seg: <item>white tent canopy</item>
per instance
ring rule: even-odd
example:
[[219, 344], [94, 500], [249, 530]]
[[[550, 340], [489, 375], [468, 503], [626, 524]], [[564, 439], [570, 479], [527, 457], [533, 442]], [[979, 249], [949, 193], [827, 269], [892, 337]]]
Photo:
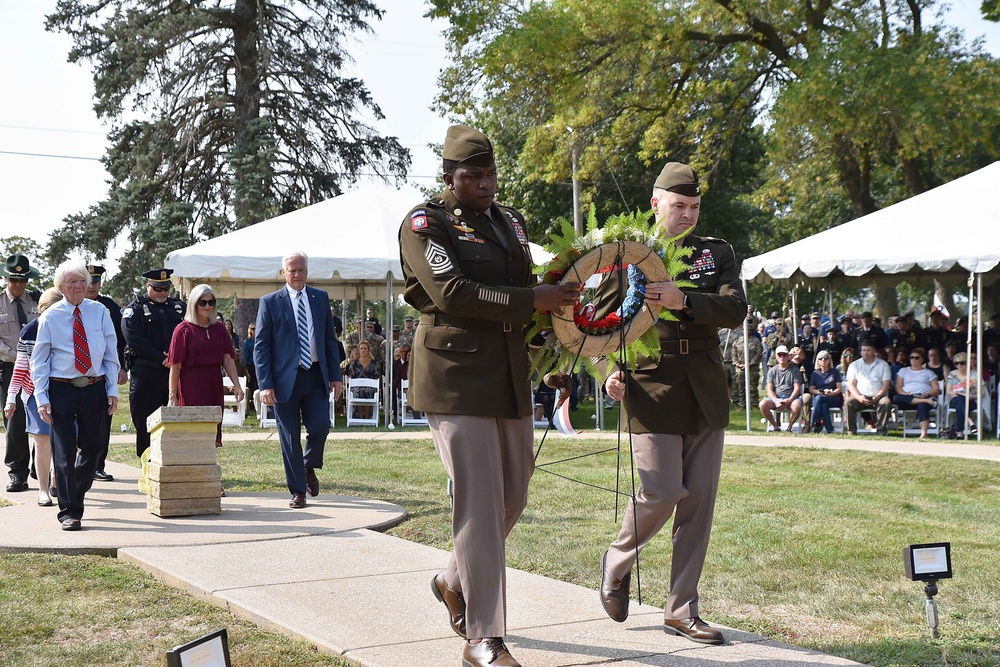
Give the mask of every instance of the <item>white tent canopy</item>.
[[904, 281], [914, 285], [924, 284], [933, 279], [954, 283], [965, 282], [970, 273], [984, 274], [988, 283], [1000, 278], [1000, 207], [995, 196], [1000, 189], [1000, 161], [987, 167], [871, 214], [744, 261], [740, 275], [744, 280], [793, 286], [832, 287], [869, 285], [873, 282], [895, 284]]
[[[301, 250], [309, 256], [309, 284], [327, 291], [333, 300], [354, 299], [360, 292], [368, 299], [385, 300], [389, 280], [394, 290], [402, 287], [403, 276], [399, 256], [398, 234], [401, 223], [408, 211], [424, 199], [420, 193], [411, 189], [400, 190], [383, 186], [366, 186], [357, 190], [170, 253], [166, 257], [166, 267], [174, 269], [173, 280], [183, 294], [199, 283], [208, 283], [221, 295], [235, 294], [244, 298], [258, 298], [279, 288], [284, 282], [281, 273], [281, 259], [287, 252]], [[532, 243], [532, 255], [535, 262], [547, 261], [546, 252]]]

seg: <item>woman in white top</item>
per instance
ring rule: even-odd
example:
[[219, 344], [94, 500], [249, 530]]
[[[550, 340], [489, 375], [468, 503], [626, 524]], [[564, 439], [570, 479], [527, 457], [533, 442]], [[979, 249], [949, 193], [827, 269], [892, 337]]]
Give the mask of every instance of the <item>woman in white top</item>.
[[909, 356], [910, 367], [901, 368], [898, 372], [896, 378], [894, 403], [904, 409], [916, 408], [921, 432], [920, 439], [926, 439], [930, 417], [930, 409], [937, 406], [936, 397], [940, 392], [936, 373], [932, 370], [924, 368], [925, 356], [925, 349], [918, 347], [910, 351]]

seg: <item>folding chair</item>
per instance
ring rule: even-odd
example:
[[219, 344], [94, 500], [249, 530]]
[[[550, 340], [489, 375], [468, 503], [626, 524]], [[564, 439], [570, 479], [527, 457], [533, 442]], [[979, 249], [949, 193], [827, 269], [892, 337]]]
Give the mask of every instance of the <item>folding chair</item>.
[[[376, 380], [357, 378], [348, 378], [346, 401], [347, 423], [348, 427], [359, 425], [378, 426], [379, 421], [380, 393], [380, 382]], [[371, 417], [359, 417], [354, 414], [357, 407], [371, 407]], [[375, 390], [373, 396], [369, 398], [362, 398], [355, 393], [362, 388]]]
[[400, 390], [398, 412], [400, 416], [400, 422], [402, 426], [415, 425], [427, 425], [428, 421], [425, 416], [416, 417], [414, 412], [408, 405], [407, 399], [408, 395], [408, 380], [403, 378], [400, 382]]
[[223, 377], [224, 395], [223, 415], [222, 426], [230, 426], [242, 427], [246, 416], [247, 404], [246, 388], [248, 379], [244, 376], [238, 376], [240, 386], [244, 394], [242, 401], [237, 401], [235, 396], [232, 392], [234, 386], [231, 380], [227, 377]]

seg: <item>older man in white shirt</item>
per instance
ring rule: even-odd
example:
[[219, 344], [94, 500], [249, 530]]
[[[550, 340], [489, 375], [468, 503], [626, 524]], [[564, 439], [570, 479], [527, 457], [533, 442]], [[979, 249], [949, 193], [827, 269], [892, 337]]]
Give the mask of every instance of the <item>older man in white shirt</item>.
[[877, 434], [884, 436], [888, 433], [888, 419], [892, 404], [889, 394], [892, 379], [891, 370], [887, 362], [876, 357], [874, 345], [868, 338], [861, 344], [861, 357], [850, 364], [847, 373], [847, 384], [848, 396], [846, 400], [847, 424], [851, 434], [857, 435], [857, 414], [866, 409], [876, 409], [877, 421]]
[[52, 453], [56, 471], [59, 507], [58, 517], [64, 531], [80, 530], [86, 492], [91, 488], [103, 440], [107, 417], [118, 408], [117, 381], [120, 368], [117, 353], [117, 335], [108, 311], [101, 303], [84, 299], [91, 276], [83, 262], [70, 260], [60, 265], [55, 273], [55, 284], [65, 298], [45, 311], [39, 319], [37, 339], [31, 360], [31, 373], [35, 386], [35, 396], [41, 418], [51, 425]]

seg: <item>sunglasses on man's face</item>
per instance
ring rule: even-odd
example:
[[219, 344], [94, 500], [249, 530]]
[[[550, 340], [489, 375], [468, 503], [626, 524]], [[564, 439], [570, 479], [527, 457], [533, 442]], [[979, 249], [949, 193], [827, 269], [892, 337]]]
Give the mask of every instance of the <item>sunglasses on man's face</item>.
[[150, 286], [154, 292], [162, 293], [167, 292], [171, 289], [170, 288], [169, 286], [164, 287], [160, 287], [151, 285]]
[[7, 280], [10, 283], [21, 284], [25, 284], [29, 281], [25, 278], [16, 278], [8, 277]]
[[215, 299], [202, 299], [197, 302], [200, 307], [213, 307], [217, 304]]

